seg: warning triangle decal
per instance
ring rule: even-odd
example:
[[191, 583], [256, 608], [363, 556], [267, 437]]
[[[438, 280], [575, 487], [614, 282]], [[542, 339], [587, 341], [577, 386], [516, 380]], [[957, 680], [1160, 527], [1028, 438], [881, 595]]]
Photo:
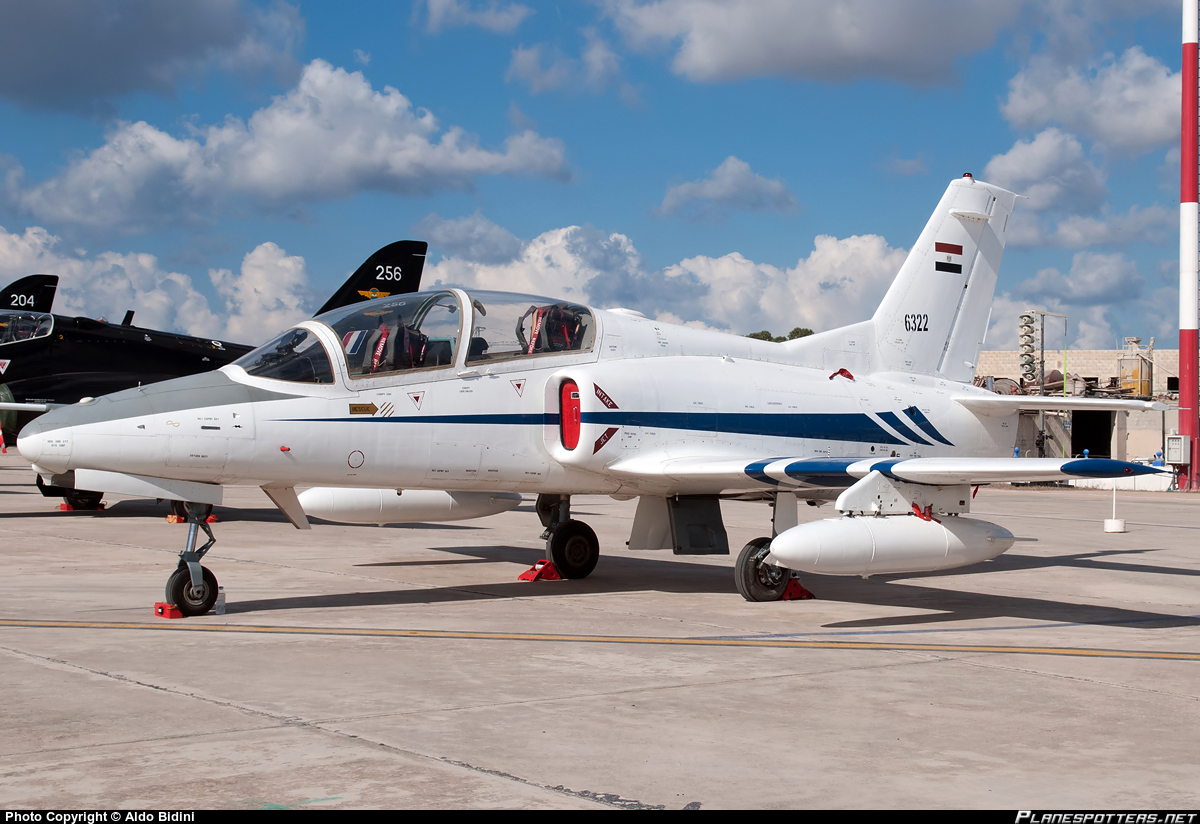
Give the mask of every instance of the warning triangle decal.
[[9, 360], [0, 360], [0, 375], [4, 374], [8, 367], [11, 361]]
[[421, 391], [422, 392], [416, 392], [408, 393], [408, 395], [418, 410], [420, 410], [425, 392]]
[[518, 379], [516, 380], [511, 380], [510, 382], [513, 386], [517, 393], [519, 397], [523, 396], [523, 389], [527, 379]]

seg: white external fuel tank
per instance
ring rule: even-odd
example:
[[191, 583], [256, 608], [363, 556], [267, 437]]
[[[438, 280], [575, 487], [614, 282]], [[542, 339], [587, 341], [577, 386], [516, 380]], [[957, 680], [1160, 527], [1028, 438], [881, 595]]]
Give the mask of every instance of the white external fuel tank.
[[790, 569], [817, 574], [863, 576], [941, 570], [977, 563], [1000, 555], [1013, 545], [1015, 538], [1007, 529], [988, 522], [964, 517], [945, 517], [941, 523], [912, 516], [897, 515], [885, 517], [841, 517], [802, 524], [782, 532], [772, 540], [769, 561], [773, 560]]
[[430, 490], [409, 490], [317, 487], [306, 490], [298, 496], [306, 515], [341, 523], [385, 525], [393, 523], [458, 521], [489, 516], [517, 508], [523, 500], [520, 494], [504, 492], [450, 492]]

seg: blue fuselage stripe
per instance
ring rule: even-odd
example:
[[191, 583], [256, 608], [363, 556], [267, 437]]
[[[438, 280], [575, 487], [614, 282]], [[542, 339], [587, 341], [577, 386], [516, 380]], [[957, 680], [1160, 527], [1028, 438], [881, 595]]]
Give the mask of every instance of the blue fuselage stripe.
[[896, 414], [892, 412], [882, 412], [877, 414], [886, 424], [890, 426], [902, 436], [916, 443], [924, 445], [932, 445], [931, 442], [917, 434], [901, 422]]
[[613, 410], [600, 412], [583, 412], [582, 422], [611, 426], [631, 426], [790, 438], [875, 443], [905, 444], [863, 413], [802, 413], [796, 414], [774, 413], [700, 413], [632, 412]]
[[929, 420], [915, 405], [904, 410], [904, 412], [918, 427], [933, 439], [945, 445], [952, 446], [953, 444], [943, 436]]
[[[860, 413], [763, 414], [759, 413], [699, 413], [645, 412], [614, 410], [582, 413], [582, 423], [610, 427], [633, 426], [655, 429], [669, 429], [740, 435], [756, 435], [773, 437], [905, 445], [903, 441], [889, 433], [867, 415]], [[381, 417], [364, 415], [346, 417], [289, 419], [298, 422], [320, 422], [381, 423], [546, 426], [558, 426], [560, 415], [548, 413], [529, 414], [490, 414], [420, 415]]]

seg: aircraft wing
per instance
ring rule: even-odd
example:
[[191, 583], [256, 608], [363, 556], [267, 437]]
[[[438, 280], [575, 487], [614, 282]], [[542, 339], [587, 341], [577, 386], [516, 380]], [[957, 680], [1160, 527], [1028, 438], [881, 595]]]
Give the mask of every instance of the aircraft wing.
[[993, 483], [1051, 481], [1075, 478], [1111, 478], [1160, 473], [1166, 470], [1140, 464], [1101, 458], [1082, 459], [985, 457], [907, 458], [805, 458], [771, 457], [752, 460], [723, 457], [701, 458], [693, 457], [641, 456], [618, 461], [607, 468], [616, 475], [657, 484], [665, 483], [701, 487], [723, 486], [729, 490], [784, 488], [845, 488], [875, 470], [897, 480], [926, 485], [979, 485]]
[[1138, 400], [1064, 396], [1038, 396], [1000, 395], [992, 393], [953, 396], [954, 401], [975, 413], [990, 416], [1007, 416], [1023, 411], [1165, 411], [1168, 405], [1159, 402]]

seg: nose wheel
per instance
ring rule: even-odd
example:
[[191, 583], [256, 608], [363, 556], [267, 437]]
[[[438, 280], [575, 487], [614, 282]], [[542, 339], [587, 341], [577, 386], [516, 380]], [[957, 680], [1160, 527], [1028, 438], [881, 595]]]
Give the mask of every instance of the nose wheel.
[[201, 566], [202, 582], [198, 588], [193, 585], [189, 568], [184, 563], [168, 578], [165, 596], [166, 602], [175, 605], [185, 617], [207, 614], [216, 602], [218, 591], [218, 583], [214, 574], [206, 567]]
[[[208, 568], [201, 566], [200, 561], [215, 543], [215, 538], [205, 518], [212, 506], [190, 502], [185, 504], [188, 527], [188, 533], [184, 550], [180, 553], [178, 566], [167, 581], [165, 595], [167, 603], [174, 604], [185, 617], [203, 615], [210, 611], [217, 599], [218, 585], [216, 577]], [[200, 547], [195, 547], [201, 531], [207, 536], [208, 540]]]

